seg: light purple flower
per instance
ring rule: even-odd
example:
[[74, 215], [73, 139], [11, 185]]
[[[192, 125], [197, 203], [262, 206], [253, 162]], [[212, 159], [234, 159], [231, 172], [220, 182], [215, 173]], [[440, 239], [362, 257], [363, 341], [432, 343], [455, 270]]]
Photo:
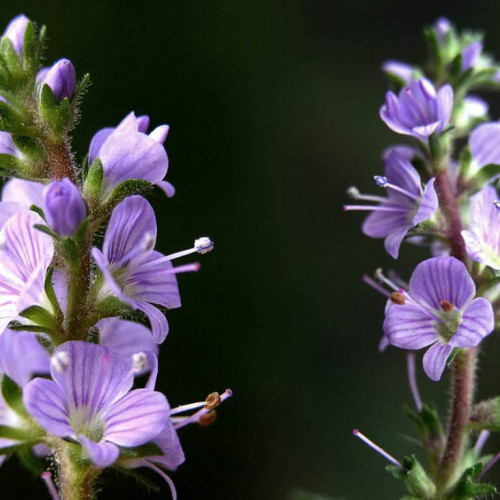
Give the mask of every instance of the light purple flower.
[[45, 188], [43, 195], [43, 209], [49, 226], [53, 229], [55, 233], [62, 237], [72, 236], [78, 226], [86, 216], [86, 207], [79, 190], [69, 179], [65, 178], [61, 181], [54, 181]]
[[49, 68], [43, 68], [37, 75], [37, 80], [40, 84], [40, 92], [44, 84], [47, 84], [51, 89], [57, 101], [61, 101], [65, 98], [71, 99], [74, 96], [76, 88], [76, 77], [75, 68], [69, 59], [61, 59]]
[[478, 63], [482, 52], [483, 46], [482, 42], [476, 41], [470, 44], [462, 50], [462, 64], [461, 68], [462, 74], [469, 69], [475, 67]]
[[97, 158], [101, 160], [103, 167], [103, 190], [104, 196], [108, 196], [115, 187], [122, 182], [131, 179], [139, 179], [147, 181], [159, 186], [170, 198], [176, 191], [171, 184], [163, 180], [168, 170], [168, 157], [163, 145], [166, 139], [169, 128], [166, 124], [155, 128], [148, 136], [146, 132], [150, 121], [147, 116], [138, 117], [132, 112], [115, 128], [105, 128], [99, 131], [92, 139], [89, 150], [89, 165]]
[[7, 220], [11, 217], [19, 213], [28, 211], [32, 205], [42, 207], [42, 194], [45, 186], [40, 183], [14, 178], [8, 181], [5, 185], [2, 191], [2, 198], [0, 202], [0, 230]]
[[436, 21], [434, 25], [434, 29], [439, 42], [442, 44], [444, 41], [447, 34], [450, 30], [451, 29], [451, 25], [450, 21], [446, 18], [445, 17], [441, 17], [436, 20]]
[[37, 224], [43, 224], [43, 220], [33, 212], [21, 212], [9, 218], [0, 232], [0, 240], [2, 244], [0, 251], [0, 302], [0, 332], [23, 310], [30, 306], [39, 304], [44, 294], [44, 283], [47, 270], [52, 260], [54, 252], [54, 245], [51, 237], [37, 230], [33, 226]]
[[469, 139], [469, 146], [471, 151], [472, 161], [470, 169], [471, 173], [475, 173], [481, 168], [489, 164], [500, 164], [500, 122], [489, 122], [480, 125], [473, 130]]
[[424, 371], [432, 380], [437, 381], [441, 378], [448, 358], [454, 348], [465, 348], [477, 346], [494, 328], [494, 318], [492, 306], [485, 298], [474, 298], [476, 291], [474, 283], [463, 263], [453, 257], [437, 257], [426, 260], [417, 266], [410, 279], [408, 292], [403, 292], [404, 304], [391, 304], [387, 309], [383, 329], [390, 343], [397, 347], [410, 350], [415, 350], [430, 346], [423, 358]]
[[382, 119], [391, 129], [400, 134], [411, 135], [422, 141], [426, 141], [432, 133], [439, 133], [443, 131], [449, 122], [453, 106], [453, 91], [450, 85], [445, 85], [436, 92], [432, 84], [429, 80], [423, 78], [411, 82], [400, 91], [399, 96], [390, 91], [386, 93], [386, 101], [379, 111]]
[[18, 55], [22, 55], [24, 50], [24, 37], [27, 26], [29, 22], [28, 18], [22, 14], [20, 14], [10, 21], [3, 35], [3, 36], [8, 38], [12, 42], [14, 49]]
[[132, 389], [134, 377], [126, 360], [104, 347], [86, 342], [72, 341], [64, 344], [57, 349], [52, 358], [51, 369], [52, 380], [38, 378], [29, 382], [22, 394], [26, 408], [42, 427], [55, 436], [74, 439], [80, 442], [85, 453], [97, 467], [107, 467], [117, 460], [119, 455], [119, 447], [135, 447], [146, 443], [157, 437], [169, 416], [169, 406], [164, 394], [147, 389]]
[[382, 68], [383, 72], [389, 75], [396, 77], [400, 80], [406, 84], [410, 83], [413, 79], [413, 75], [416, 70], [411, 66], [409, 64], [394, 60], [384, 61]]
[[163, 313], [152, 304], [156, 304], [170, 309], [177, 308], [181, 305], [178, 287], [174, 269], [169, 259], [153, 249], [156, 241], [157, 229], [154, 212], [150, 204], [141, 196], [130, 196], [120, 203], [113, 211], [104, 239], [102, 252], [95, 247], [92, 252], [95, 261], [104, 276], [107, 287], [102, 293], [114, 295], [135, 309], [143, 311], [149, 318], [155, 342], [160, 343], [164, 340], [168, 332], [168, 323]]
[[461, 231], [466, 245], [467, 252], [472, 259], [496, 270], [500, 270], [500, 210], [497, 206], [498, 204], [498, 195], [495, 189], [490, 186], [486, 186], [471, 198], [470, 211], [469, 230]]
[[397, 146], [387, 151], [384, 156], [385, 170], [385, 177], [376, 176], [375, 179], [378, 185], [388, 190], [388, 197], [383, 197], [359, 194], [356, 190], [350, 190], [351, 196], [355, 199], [375, 202], [379, 205], [346, 205], [343, 210], [367, 210], [372, 212], [365, 220], [362, 226], [363, 233], [372, 238], [384, 238], [386, 251], [394, 258], [398, 257], [400, 246], [408, 231], [418, 224], [431, 218], [438, 208], [438, 200], [434, 185], [434, 179], [431, 179], [423, 190], [419, 174], [411, 164], [410, 159], [416, 154], [414, 149], [403, 146]]

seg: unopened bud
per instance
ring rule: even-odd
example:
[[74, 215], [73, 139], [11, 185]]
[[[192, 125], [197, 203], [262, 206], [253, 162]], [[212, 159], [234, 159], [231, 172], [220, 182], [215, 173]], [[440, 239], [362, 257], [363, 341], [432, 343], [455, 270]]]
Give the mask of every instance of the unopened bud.
[[212, 410], [221, 404], [221, 398], [218, 392], [214, 392], [210, 394], [206, 397], [205, 404], [205, 408]]
[[38, 76], [42, 76], [41, 87], [46, 84], [50, 87], [55, 97], [59, 102], [66, 98], [71, 99], [74, 95], [76, 87], [76, 75], [74, 65], [67, 59], [61, 59], [54, 64], [48, 71], [41, 70], [42, 74]]
[[24, 37], [29, 20], [27, 17], [22, 14], [13, 18], [8, 25], [3, 35], [11, 41], [15, 51], [20, 57], [23, 54], [24, 48]]

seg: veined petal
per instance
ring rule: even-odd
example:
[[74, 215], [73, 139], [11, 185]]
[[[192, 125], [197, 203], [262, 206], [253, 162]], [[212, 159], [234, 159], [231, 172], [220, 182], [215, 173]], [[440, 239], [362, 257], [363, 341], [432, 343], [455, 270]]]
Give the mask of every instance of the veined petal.
[[42, 427], [55, 436], [64, 437], [74, 436], [74, 432], [70, 423], [68, 411], [65, 404], [65, 400], [63, 390], [54, 382], [46, 379], [36, 378], [27, 384], [23, 391], [23, 400], [27, 410], [30, 414]]
[[[412, 210], [408, 207], [407, 211], [401, 207], [396, 207], [403, 209], [400, 211], [389, 212], [385, 211], [374, 211], [366, 217], [362, 225], [362, 232], [366, 235], [373, 238], [384, 238], [394, 232], [408, 227], [409, 221], [409, 216]], [[381, 206], [387, 206], [385, 203]]]
[[161, 456], [149, 457], [148, 460], [157, 463], [170, 470], [175, 470], [180, 464], [184, 462], [185, 458], [178, 436], [170, 421], [167, 421], [164, 430], [153, 440], [160, 448], [163, 452], [165, 454]]
[[425, 187], [421, 202], [416, 213], [413, 218], [413, 224], [416, 225], [429, 219], [433, 216], [436, 211], [438, 207], [438, 199], [436, 191], [434, 187], [435, 178], [431, 178]]
[[440, 302], [444, 300], [448, 301], [456, 308], [461, 309], [469, 304], [475, 294], [475, 285], [464, 264], [460, 261], [453, 257], [437, 257], [428, 259], [416, 266], [409, 283], [409, 295], [422, 304], [435, 310], [440, 310]]
[[112, 465], [119, 457], [119, 448], [112, 443], [104, 442], [95, 442], [83, 435], [79, 435], [78, 439], [85, 451], [85, 453], [92, 462], [95, 465], [102, 468]]
[[471, 150], [473, 165], [475, 166], [476, 170], [488, 164], [500, 164], [500, 123], [496, 122], [490, 122], [477, 126], [472, 132], [469, 139], [469, 145]]
[[435, 327], [435, 318], [421, 307], [407, 302], [402, 305], [395, 305], [387, 309], [386, 316], [383, 326], [384, 332], [390, 344], [403, 349], [416, 350], [427, 346], [437, 341], [438, 337]]
[[44, 184], [36, 182], [13, 178], [6, 183], [2, 191], [2, 202], [12, 202], [27, 210], [28, 211], [32, 204], [42, 208], [43, 200], [43, 192], [45, 188]]
[[434, 381], [439, 381], [446, 365], [447, 360], [452, 350], [452, 346], [448, 344], [442, 344], [439, 341], [427, 350], [423, 357], [423, 365], [425, 373]]
[[[89, 418], [98, 413], [111, 404], [125, 395], [133, 385], [133, 377], [129, 362], [106, 347], [79, 341], [71, 341], [63, 344], [54, 352], [53, 359], [57, 360], [51, 364], [51, 373], [54, 380], [64, 393], [70, 415], [76, 409], [83, 407], [88, 408]], [[57, 363], [58, 358], [64, 360], [63, 364]]]
[[412, 227], [412, 226], [408, 224], [397, 229], [393, 231], [386, 237], [384, 242], [384, 246], [387, 252], [395, 259], [397, 259], [399, 254], [399, 249], [402, 242], [407, 233]]
[[120, 446], [131, 447], [141, 445], [155, 438], [169, 417], [170, 408], [164, 395], [158, 392], [146, 389], [137, 389], [132, 391], [111, 406], [105, 415], [106, 427], [103, 439], [114, 443]]
[[164, 314], [156, 307], [146, 302], [138, 302], [135, 304], [135, 308], [142, 311], [148, 318], [150, 322], [153, 338], [154, 341], [159, 344], [164, 341], [169, 331], [169, 326], [166, 318]]
[[88, 164], [91, 165], [95, 159], [99, 157], [99, 152], [102, 145], [113, 131], [115, 129], [111, 127], [107, 127], [100, 130], [94, 135], [91, 141], [89, 149]]
[[461, 322], [456, 332], [448, 343], [453, 347], [459, 347], [464, 348], [477, 346], [481, 340], [492, 332], [494, 328], [494, 315], [492, 305], [487, 299], [481, 297], [473, 300], [465, 310], [462, 316]]
[[450, 119], [453, 106], [453, 91], [452, 87], [448, 83], [439, 89], [437, 93], [437, 97], [436, 101], [437, 107], [437, 115], [439, 122], [438, 132], [442, 132], [444, 130]]

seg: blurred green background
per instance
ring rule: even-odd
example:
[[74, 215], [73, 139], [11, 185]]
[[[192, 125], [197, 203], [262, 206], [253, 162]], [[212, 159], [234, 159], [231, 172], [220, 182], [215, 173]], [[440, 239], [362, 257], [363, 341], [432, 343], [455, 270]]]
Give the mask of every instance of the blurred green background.
[[[378, 67], [388, 57], [418, 63], [425, 53], [420, 28], [445, 14], [460, 26], [486, 30], [488, 51], [500, 56], [499, 3], [488, 1], [463, 2], [421, 1], [412, 5], [399, 1], [254, 0], [101, 1], [23, 1], [2, 4], [1, 26], [20, 12], [49, 27], [48, 64], [62, 56], [72, 59], [80, 76], [89, 71], [93, 84], [83, 104], [81, 123], [73, 137], [79, 159], [84, 155], [94, 131], [117, 123], [131, 110], [151, 116], [153, 125], [168, 123], [172, 127], [166, 144], [170, 159], [168, 179], [178, 188], [176, 197], [167, 201], [157, 192], [153, 196], [159, 219], [159, 249], [167, 253], [189, 247], [196, 236], [211, 235], [217, 251], [202, 258], [201, 272], [179, 277], [183, 307], [168, 314], [171, 332], [162, 348], [160, 387], [173, 405], [199, 400], [212, 391], [232, 387], [235, 396], [220, 409], [217, 425], [208, 428], [190, 427], [179, 432], [188, 459], [173, 476], [181, 499], [290, 499], [293, 491], [307, 491], [337, 500], [394, 499], [404, 491], [384, 469], [384, 461], [352, 437], [351, 430], [357, 426], [398, 458], [415, 449], [403, 436], [412, 432], [401, 407], [410, 404], [403, 354], [391, 348], [381, 356], [377, 351], [385, 301], [361, 283], [360, 276], [379, 267], [395, 267], [407, 278], [416, 262], [427, 255], [424, 251], [405, 246], [397, 263], [384, 253], [381, 241], [367, 240], [360, 232], [361, 215], [341, 212], [346, 185], [355, 184], [363, 191], [374, 190], [372, 175], [381, 172], [380, 152], [398, 138], [388, 132], [378, 116], [386, 86]], [[39, 479], [30, 479], [13, 459], [0, 469], [1, 499], [49, 498]], [[497, 333], [486, 341], [480, 369], [479, 398], [498, 394], [500, 341]], [[163, 488], [149, 494], [133, 481], [107, 473], [100, 498], [168, 498], [167, 488], [153, 475], [145, 473]], [[422, 394], [446, 412], [447, 378], [439, 385], [424, 380], [420, 371]], [[492, 116], [498, 118], [500, 100], [492, 97]], [[500, 482], [500, 466], [487, 477]], [[497, 452], [500, 441], [490, 441], [489, 450]]]

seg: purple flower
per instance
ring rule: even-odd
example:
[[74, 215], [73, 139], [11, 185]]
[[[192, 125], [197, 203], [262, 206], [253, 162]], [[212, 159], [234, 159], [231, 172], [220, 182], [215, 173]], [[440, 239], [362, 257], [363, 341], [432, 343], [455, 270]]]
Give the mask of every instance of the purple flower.
[[105, 235], [102, 252], [95, 247], [92, 252], [95, 262], [105, 277], [106, 286], [101, 293], [114, 295], [135, 309], [143, 311], [150, 320], [154, 341], [159, 343], [164, 340], [168, 332], [168, 323], [163, 313], [151, 304], [156, 304], [170, 309], [180, 307], [181, 303], [174, 269], [170, 261], [158, 252], [153, 250], [155, 245], [157, 230], [154, 212], [150, 204], [141, 196], [129, 196], [114, 209]]
[[363, 233], [372, 238], [384, 238], [386, 251], [394, 258], [398, 257], [400, 245], [407, 232], [418, 224], [431, 218], [438, 208], [438, 202], [433, 179], [428, 182], [423, 190], [419, 174], [411, 164], [410, 159], [417, 153], [412, 148], [397, 146], [388, 150], [384, 156], [385, 168], [385, 176], [376, 176], [375, 179], [378, 185], [387, 189], [389, 194], [386, 198], [377, 196], [363, 195], [351, 188], [350, 194], [355, 199], [375, 202], [379, 205], [346, 205], [343, 210], [368, 210], [373, 212], [365, 220], [362, 227]]
[[475, 173], [481, 168], [489, 164], [500, 164], [500, 122], [489, 122], [480, 125], [473, 130], [469, 139], [469, 146], [471, 151], [472, 161], [470, 169], [471, 173]]
[[426, 260], [417, 266], [410, 280], [408, 292], [402, 292], [403, 304], [392, 304], [387, 308], [383, 329], [390, 343], [397, 347], [410, 350], [415, 350], [430, 346], [423, 358], [424, 371], [432, 380], [437, 381], [441, 378], [447, 360], [453, 348], [465, 348], [477, 346], [494, 328], [494, 318], [492, 306], [484, 297], [474, 299], [476, 291], [474, 283], [463, 263], [452, 257], [437, 257]]
[[45, 188], [43, 195], [43, 209], [49, 226], [53, 229], [55, 233], [62, 237], [72, 236], [78, 226], [86, 216], [86, 207], [79, 190], [69, 179], [65, 178], [61, 181], [54, 181]]
[[461, 68], [462, 74], [469, 69], [475, 67], [478, 63], [482, 52], [483, 46], [482, 42], [476, 41], [470, 44], [462, 50], [462, 64]]
[[500, 270], [500, 210], [498, 207], [498, 195], [495, 189], [491, 186], [487, 186], [471, 198], [469, 230], [461, 231], [466, 245], [467, 252], [472, 259], [496, 270]]
[[439, 42], [442, 44], [444, 41], [447, 34], [450, 30], [451, 29], [451, 25], [450, 21], [446, 18], [445, 17], [441, 17], [436, 20], [436, 21], [434, 25], [434, 29]]
[[163, 181], [168, 169], [168, 157], [163, 145], [166, 139], [169, 129], [167, 125], [162, 125], [156, 128], [148, 136], [146, 132], [149, 124], [148, 116], [138, 117], [132, 112], [115, 128], [106, 128], [101, 130], [93, 137], [89, 151], [89, 165], [97, 158], [101, 160], [103, 167], [103, 194], [107, 197], [116, 186], [126, 180], [133, 179], [141, 179], [157, 185], [170, 197], [176, 192], [170, 183]]
[[2, 228], [6, 221], [11, 217], [21, 212], [29, 210], [32, 205], [42, 207], [42, 196], [44, 185], [40, 183], [18, 179], [10, 179], [5, 185], [2, 191], [2, 199], [0, 202], [0, 228]]
[[20, 14], [10, 21], [3, 35], [3, 36], [7, 38], [12, 42], [14, 49], [18, 55], [22, 55], [24, 50], [24, 37], [27, 26], [29, 22], [28, 18], [22, 14]]
[[43, 224], [43, 220], [33, 212], [22, 212], [9, 218], [0, 232], [0, 240], [3, 244], [0, 250], [0, 261], [2, 265], [0, 269], [0, 332], [23, 310], [28, 307], [39, 303], [43, 296], [46, 272], [52, 260], [54, 249], [52, 238], [34, 228], [34, 224]]
[[450, 85], [445, 85], [436, 92], [431, 82], [426, 79], [422, 78], [411, 82], [403, 88], [397, 97], [392, 91], [387, 92], [385, 105], [381, 106], [380, 113], [381, 118], [391, 129], [400, 134], [411, 135], [422, 141], [426, 141], [431, 134], [442, 132], [448, 124], [453, 106], [453, 91]]
[[71, 99], [74, 95], [76, 87], [76, 75], [74, 65], [67, 59], [61, 59], [49, 68], [43, 68], [37, 75], [37, 80], [40, 84], [40, 92], [44, 84], [47, 84], [51, 89], [57, 101], [61, 101], [65, 98]]
[[382, 68], [383, 72], [389, 75], [393, 76], [397, 78], [406, 84], [410, 83], [413, 79], [413, 75], [415, 71], [413, 67], [405, 63], [398, 61], [390, 60], [383, 63]]
[[147, 389], [132, 389], [134, 377], [126, 360], [104, 347], [86, 342], [72, 341], [64, 344], [57, 349], [52, 358], [51, 369], [52, 380], [38, 378], [29, 382], [22, 394], [26, 408], [42, 427], [55, 436], [74, 439], [80, 442], [85, 453], [97, 467], [107, 467], [117, 460], [119, 455], [119, 447], [135, 447], [146, 443], [157, 437], [169, 416], [169, 406], [164, 394]]

